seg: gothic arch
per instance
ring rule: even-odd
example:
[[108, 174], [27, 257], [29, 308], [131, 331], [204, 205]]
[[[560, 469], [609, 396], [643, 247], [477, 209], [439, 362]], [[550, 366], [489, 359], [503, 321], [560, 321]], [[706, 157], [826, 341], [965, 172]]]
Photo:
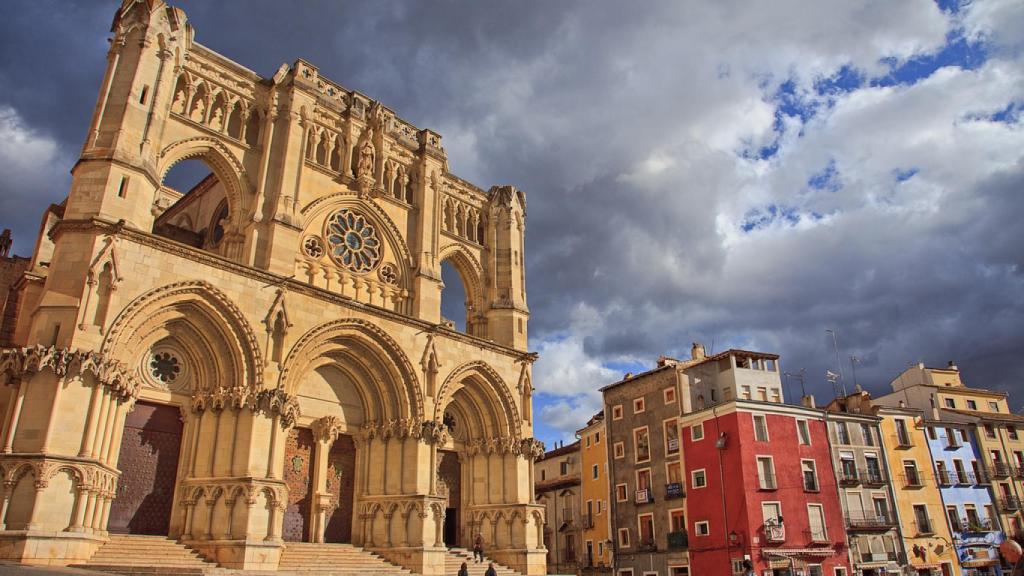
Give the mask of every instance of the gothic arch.
[[[501, 376], [484, 361], [472, 361], [464, 364], [453, 370], [440, 387], [435, 405], [434, 421], [443, 422], [445, 412], [452, 403], [457, 401], [472, 402], [474, 407], [481, 410], [479, 425], [485, 428], [496, 428], [475, 431], [477, 437], [509, 436], [513, 438], [521, 438], [521, 425], [515, 400]], [[457, 399], [456, 396], [462, 390], [466, 395], [465, 399]]]
[[[484, 308], [484, 270], [476, 256], [467, 248], [459, 244], [450, 244], [440, 250], [438, 257], [439, 265], [447, 260], [454, 266], [462, 281], [466, 291], [466, 298], [468, 303], [472, 304], [473, 310], [478, 313], [482, 312]], [[467, 325], [469, 322], [469, 316], [467, 312]]]
[[179, 342], [194, 355], [204, 360], [197, 368], [203, 377], [195, 380], [208, 383], [215, 382], [222, 387], [245, 387], [255, 390], [262, 390], [262, 358], [255, 334], [246, 318], [228, 296], [206, 282], [195, 280], [176, 283], [152, 290], [138, 297], [122, 310], [112, 324], [101, 346], [101, 353], [109, 359], [116, 359], [131, 367], [139, 367], [142, 354], [146, 353], [152, 345], [167, 337], [171, 325], [179, 326], [196, 340]]
[[[341, 368], [358, 374], [357, 385], [374, 387], [364, 390], [364, 403], [369, 395], [377, 396], [378, 402], [366, 415], [368, 420], [374, 419], [381, 423], [398, 419], [411, 419], [422, 421], [424, 414], [424, 403], [419, 381], [413, 366], [399, 346], [384, 330], [367, 321], [351, 318], [325, 323], [310, 330], [299, 339], [286, 356], [277, 386], [289, 394], [295, 394], [310, 371], [327, 363], [333, 363]], [[364, 382], [361, 378], [369, 378], [373, 382]]]
[[241, 230], [247, 218], [254, 209], [250, 204], [252, 189], [242, 163], [223, 142], [215, 138], [203, 136], [180, 140], [165, 147], [158, 155], [158, 174], [161, 182], [171, 168], [180, 161], [193, 158], [204, 160], [224, 187], [228, 201], [230, 222], [235, 230]]

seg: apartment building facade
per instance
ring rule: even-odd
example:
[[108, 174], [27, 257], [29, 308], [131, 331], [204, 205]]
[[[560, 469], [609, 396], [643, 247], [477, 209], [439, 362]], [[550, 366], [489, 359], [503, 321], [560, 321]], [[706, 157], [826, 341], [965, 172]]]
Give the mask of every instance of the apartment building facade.
[[580, 441], [567, 445], [559, 445], [539, 458], [534, 464], [536, 501], [544, 507], [546, 522], [543, 529], [543, 539], [547, 552], [547, 569], [549, 574], [576, 573], [580, 566], [581, 540], [583, 528], [580, 511], [581, 497], [581, 474]]
[[852, 395], [834, 400], [826, 408], [826, 418], [830, 436], [831, 452], [846, 528], [849, 534], [849, 556], [856, 575], [863, 576], [878, 576], [899, 571], [906, 555], [897, 520], [892, 487], [892, 474], [881, 443], [880, 418], [870, 413], [869, 395], [859, 391]]
[[609, 501], [610, 493], [608, 455], [608, 438], [603, 410], [588, 421], [587, 426], [578, 431], [576, 435], [580, 438], [582, 504], [581, 509], [583, 552], [583, 560], [582, 573], [594, 574], [611, 571], [612, 561], [612, 518]]
[[609, 470], [615, 566], [618, 576], [641, 576], [652, 573], [670, 576], [687, 576], [691, 575], [686, 514], [686, 494], [683, 484], [683, 467], [678, 425], [685, 377], [678, 362], [662, 358], [653, 370], [626, 378], [603, 388], [609, 458]]
[[688, 493], [691, 569], [694, 574], [743, 574], [743, 560], [750, 560], [756, 573], [774, 576], [802, 573], [806, 576], [845, 576], [852, 573], [847, 554], [847, 538], [823, 412], [812, 408], [748, 400], [735, 400], [682, 416], [681, 431]]

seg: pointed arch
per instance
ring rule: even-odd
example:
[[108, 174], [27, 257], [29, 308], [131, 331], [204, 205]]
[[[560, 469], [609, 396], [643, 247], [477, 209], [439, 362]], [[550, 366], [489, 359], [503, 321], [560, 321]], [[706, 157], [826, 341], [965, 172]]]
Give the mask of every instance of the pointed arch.
[[241, 230], [252, 210], [252, 188], [242, 163], [221, 141], [215, 138], [202, 136], [180, 140], [165, 147], [158, 156], [158, 174], [162, 182], [169, 170], [177, 163], [187, 159], [194, 158], [203, 160], [213, 172], [218, 180], [224, 186], [229, 205], [229, 220], [235, 230]]
[[506, 436], [520, 439], [522, 430], [515, 399], [511, 393], [509, 387], [492, 367], [483, 361], [473, 361], [461, 365], [452, 371], [441, 386], [438, 393], [433, 417], [435, 422], [442, 423], [446, 411], [453, 402], [463, 402], [463, 412], [475, 420], [467, 431], [476, 438]]
[[365, 320], [349, 318], [325, 323], [306, 332], [291, 349], [283, 364], [278, 387], [289, 394], [296, 394], [304, 379], [312, 370], [329, 363], [342, 368], [355, 376], [354, 382], [361, 390], [367, 418], [381, 423], [402, 418], [420, 421], [424, 418], [424, 402], [419, 381], [414, 368], [396, 341], [381, 328]]
[[154, 344], [177, 333], [181, 345], [194, 355], [205, 360], [205, 366], [197, 366], [197, 381], [222, 387], [245, 387], [256, 390], [262, 389], [262, 358], [255, 334], [246, 318], [228, 296], [205, 281], [194, 280], [176, 283], [152, 290], [138, 297], [122, 310], [112, 324], [101, 346], [101, 353], [109, 359], [120, 361], [129, 366], [140, 366], [142, 357]]

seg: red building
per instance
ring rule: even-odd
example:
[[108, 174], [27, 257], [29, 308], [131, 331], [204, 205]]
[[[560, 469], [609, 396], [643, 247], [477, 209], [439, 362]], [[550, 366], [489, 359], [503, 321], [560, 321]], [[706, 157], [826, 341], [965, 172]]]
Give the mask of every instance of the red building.
[[820, 410], [768, 402], [736, 400], [682, 416], [681, 426], [686, 482], [691, 574], [714, 576], [742, 574], [743, 560], [749, 559], [758, 575], [779, 576], [850, 576], [846, 534], [823, 415]]

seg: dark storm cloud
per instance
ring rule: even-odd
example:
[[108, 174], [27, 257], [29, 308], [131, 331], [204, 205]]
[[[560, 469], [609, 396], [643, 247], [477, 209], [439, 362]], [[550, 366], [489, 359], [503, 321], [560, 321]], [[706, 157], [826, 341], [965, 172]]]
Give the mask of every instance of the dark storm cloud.
[[[692, 342], [779, 352], [784, 370], [806, 368], [808, 390], [827, 395], [825, 367], [835, 369], [830, 328], [838, 329], [844, 373], [852, 384], [849, 355], [858, 356], [857, 379], [877, 391], [909, 363], [957, 361], [972, 385], [1017, 390], [1024, 375], [1024, 287], [1021, 272], [1024, 134], [1018, 109], [1024, 93], [1019, 2], [977, 1], [958, 14], [944, 13], [931, 2], [710, 3], [536, 2], [260, 2], [182, 2], [200, 42], [265, 76], [300, 57], [312, 63], [328, 78], [380, 100], [412, 123], [442, 132], [452, 170], [483, 187], [511, 182], [528, 192], [527, 256], [532, 346], [544, 353], [536, 373], [542, 422], [562, 432], [572, 430], [600, 403], [590, 390], [621, 376], [607, 365], [650, 364], [661, 354], [685, 356]], [[67, 174], [85, 134], [105, 63], [106, 36], [116, 3], [24, 2], [10, 2], [0, 29], [0, 124], [9, 144], [0, 143], [0, 226], [16, 227], [19, 252], [26, 253], [42, 207], [66, 194]], [[940, 52], [956, 33], [985, 44], [989, 59], [966, 70], [955, 66], [931, 70], [894, 87], [862, 84], [820, 95], [814, 88], [846, 67], [867, 79], [885, 76], [890, 66]], [[831, 173], [827, 187], [812, 184], [826, 166]]]

